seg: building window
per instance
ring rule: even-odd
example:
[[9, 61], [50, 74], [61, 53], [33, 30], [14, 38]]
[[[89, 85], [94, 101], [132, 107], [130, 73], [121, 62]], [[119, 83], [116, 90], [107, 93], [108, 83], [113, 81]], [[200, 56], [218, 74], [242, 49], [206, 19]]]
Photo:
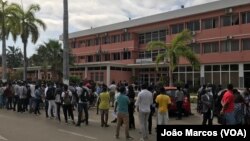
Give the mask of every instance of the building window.
[[212, 53], [219, 52], [219, 43], [217, 42], [212, 42], [208, 43], [204, 43], [203, 45], [203, 48], [204, 54], [208, 53]]
[[166, 39], [166, 33], [167, 35], [166, 30], [160, 30], [159, 33], [159, 39], [157, 40], [164, 41], [165, 43]]
[[110, 54], [105, 54], [104, 57], [105, 57], [105, 61], [110, 61]]
[[139, 34], [139, 44], [144, 44], [145, 42], [145, 34]]
[[131, 52], [127, 51], [124, 51], [123, 54], [123, 59], [131, 59]]
[[104, 36], [106, 37], [102, 37], [102, 44], [108, 44], [110, 39], [109, 40], [109, 36]]
[[199, 20], [195, 20], [197, 21], [192, 21], [187, 23], [187, 29], [189, 29], [191, 31], [196, 31], [200, 30], [200, 24]]
[[144, 52], [139, 52], [139, 59], [144, 59]]
[[238, 25], [239, 23], [239, 15], [237, 14], [233, 15], [229, 15], [223, 16], [221, 18], [221, 26], [227, 26]]
[[78, 47], [86, 46], [85, 45], [85, 41], [83, 40], [81, 40], [78, 45]]
[[90, 73], [90, 76], [91, 80], [94, 80], [94, 73], [92, 73], [94, 72]]
[[115, 43], [120, 42], [120, 35], [115, 35], [111, 36], [111, 43]]
[[99, 37], [95, 38], [95, 45], [99, 45], [99, 38], [97, 38]]
[[154, 41], [158, 41], [159, 36], [158, 38], [159, 32], [158, 31], [154, 31], [153, 33], [152, 31], [152, 39], [150, 40]]
[[244, 64], [244, 71], [250, 71], [250, 64]]
[[248, 39], [243, 39], [242, 42], [243, 46], [243, 50], [250, 50], [250, 38]]
[[120, 53], [113, 53], [113, 60], [120, 60]]
[[104, 80], [104, 73], [102, 72], [100, 72], [100, 79], [99, 79], [102, 83]]
[[146, 32], [148, 33], [139, 34], [139, 44], [143, 44], [147, 43], [151, 41], [164, 41], [165, 43], [166, 39], [166, 30], [158, 30], [160, 31]]
[[241, 14], [242, 18], [242, 24], [250, 23], [250, 12], [245, 12]]
[[228, 52], [235, 51], [239, 51], [239, 40], [224, 40], [226, 41], [222, 41], [221, 44], [221, 52]]
[[178, 24], [174, 25], [171, 25], [171, 28], [172, 34], [176, 34], [182, 32], [184, 28], [184, 24]]
[[218, 18], [208, 18], [210, 19], [205, 19], [202, 21], [203, 29], [211, 29], [219, 27], [218, 26]]
[[88, 62], [93, 62], [93, 56], [91, 55], [89, 56], [88, 57]]
[[99, 73], [97, 71], [95, 74], [95, 81], [99, 81]]
[[99, 55], [94, 56], [96, 57], [96, 62], [100, 62], [101, 60], [101, 55], [97, 54]]
[[149, 32], [145, 34], [145, 42], [147, 43], [151, 41], [151, 32]]
[[200, 44], [196, 43], [192, 43], [194, 44], [190, 44], [190, 47], [193, 52], [197, 54], [200, 54]]
[[123, 41], [127, 41], [131, 40], [131, 33], [127, 32], [126, 31], [123, 35]]

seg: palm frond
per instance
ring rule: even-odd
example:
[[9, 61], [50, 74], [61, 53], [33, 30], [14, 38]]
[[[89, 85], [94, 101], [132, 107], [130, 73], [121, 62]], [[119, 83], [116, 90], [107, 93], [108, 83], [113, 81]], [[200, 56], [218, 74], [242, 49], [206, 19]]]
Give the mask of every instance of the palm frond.
[[167, 46], [165, 42], [159, 41], [152, 41], [147, 44], [147, 49], [148, 51], [162, 48], [163, 49], [167, 49]]

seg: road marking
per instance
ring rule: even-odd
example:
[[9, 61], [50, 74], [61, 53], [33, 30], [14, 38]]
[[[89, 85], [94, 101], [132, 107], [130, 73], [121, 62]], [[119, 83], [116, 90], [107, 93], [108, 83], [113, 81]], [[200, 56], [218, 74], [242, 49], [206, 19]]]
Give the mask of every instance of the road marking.
[[6, 141], [9, 140], [0, 135], [0, 140], [4, 140]]
[[96, 140], [97, 138], [89, 136], [84, 135], [77, 133], [65, 130], [61, 129], [58, 129], [58, 131], [65, 133], [71, 134], [77, 136], [84, 137], [89, 139]]

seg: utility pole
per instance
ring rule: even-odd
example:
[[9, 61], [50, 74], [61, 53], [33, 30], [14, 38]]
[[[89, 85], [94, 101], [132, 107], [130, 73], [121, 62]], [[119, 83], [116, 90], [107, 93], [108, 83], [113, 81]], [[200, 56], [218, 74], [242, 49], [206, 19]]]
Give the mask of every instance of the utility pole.
[[64, 11], [63, 14], [63, 83], [69, 85], [69, 52], [68, 35], [68, 0], [63, 0]]

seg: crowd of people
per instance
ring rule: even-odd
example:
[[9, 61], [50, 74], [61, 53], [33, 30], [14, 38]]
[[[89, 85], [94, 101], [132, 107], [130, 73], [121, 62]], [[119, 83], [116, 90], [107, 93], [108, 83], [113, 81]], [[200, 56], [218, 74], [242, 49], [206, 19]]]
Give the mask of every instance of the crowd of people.
[[[95, 105], [96, 107], [96, 114], [101, 114], [101, 127], [109, 127], [109, 113], [110, 107], [114, 107], [114, 114], [116, 118], [112, 122], [117, 122], [115, 137], [119, 139], [119, 131], [121, 126], [124, 125], [125, 129], [125, 134], [127, 139], [133, 139], [129, 133], [129, 129], [135, 129], [135, 123], [134, 112], [137, 110], [139, 118], [140, 131], [142, 136], [141, 140], [147, 140], [150, 133], [152, 133], [152, 118], [155, 113], [156, 117], [156, 121], [157, 125], [167, 125], [169, 120], [169, 109], [172, 104], [172, 100], [166, 93], [166, 91], [163, 85], [150, 85], [144, 84], [139, 87], [134, 84], [128, 85], [127, 81], [116, 83], [114, 81], [108, 86], [102, 83], [95, 83], [92, 81], [83, 80], [85, 81], [78, 83], [71, 83], [67, 85], [60, 83], [54, 83], [50, 82], [44, 83], [38, 83], [32, 82], [28, 83], [21, 81], [16, 81], [12, 83], [0, 83], [0, 108], [4, 108], [22, 113], [27, 112], [37, 115], [41, 114], [40, 108], [44, 108], [45, 114], [47, 118], [56, 119], [61, 123], [61, 108], [64, 115], [64, 122], [68, 123], [69, 119], [77, 126], [81, 126], [82, 123], [89, 124], [89, 107]], [[198, 91], [198, 102], [197, 111], [203, 115], [203, 120], [202, 124], [204, 125], [208, 122], [209, 125], [213, 124], [213, 119], [215, 115], [220, 119], [218, 123], [227, 124], [249, 124], [249, 106], [250, 96], [249, 89], [246, 89], [242, 94], [230, 84], [225, 91], [221, 89], [216, 92], [213, 91], [210, 85], [203, 85]], [[184, 96], [188, 96], [190, 102], [190, 95], [186, 87], [182, 89], [179, 85], [175, 93], [175, 100], [178, 110], [178, 120], [182, 117], [181, 109]], [[77, 114], [77, 121], [75, 121], [74, 114]]]
[[203, 120], [202, 124], [205, 125], [207, 124], [212, 126], [214, 117], [217, 117], [218, 121], [219, 124], [228, 125], [242, 125], [246, 124], [249, 125], [250, 123], [250, 92], [249, 88], [244, 89], [246, 90], [235, 89], [232, 84], [228, 84], [227, 89], [222, 89], [220, 85], [214, 92], [214, 90], [211, 84], [207, 84], [209, 85], [203, 85], [198, 91], [198, 98], [197, 109], [198, 113], [204, 114], [203, 115]]

